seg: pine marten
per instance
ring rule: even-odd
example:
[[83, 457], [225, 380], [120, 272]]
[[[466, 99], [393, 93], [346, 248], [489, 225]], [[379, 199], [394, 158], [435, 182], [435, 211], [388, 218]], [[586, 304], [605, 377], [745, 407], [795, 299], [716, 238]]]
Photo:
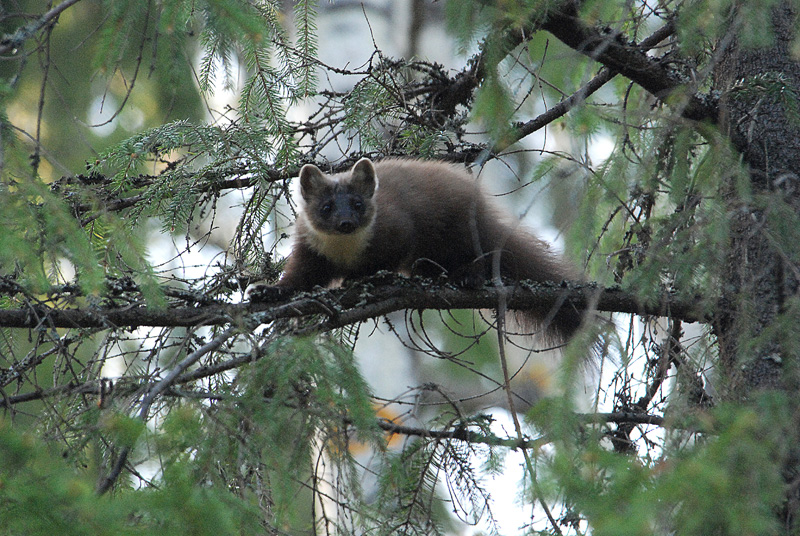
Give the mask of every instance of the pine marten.
[[[546, 244], [507, 219], [465, 170], [440, 162], [405, 159], [388, 159], [375, 163], [364, 157], [349, 172], [327, 176], [314, 165], [304, 165], [299, 174], [301, 201], [295, 229], [296, 237], [282, 277], [274, 286], [252, 284], [247, 293], [253, 299], [290, 290], [308, 290], [317, 285], [325, 286], [340, 278], [355, 278], [386, 270], [404, 274], [435, 277], [443, 274], [460, 285], [477, 288], [494, 276], [492, 267], [499, 253], [499, 275], [510, 279], [558, 282], [578, 278], [573, 268], [550, 250]], [[568, 304], [555, 311], [522, 311], [523, 321], [528, 327], [543, 326], [547, 334], [559, 340], [567, 340], [581, 324], [581, 313]]]

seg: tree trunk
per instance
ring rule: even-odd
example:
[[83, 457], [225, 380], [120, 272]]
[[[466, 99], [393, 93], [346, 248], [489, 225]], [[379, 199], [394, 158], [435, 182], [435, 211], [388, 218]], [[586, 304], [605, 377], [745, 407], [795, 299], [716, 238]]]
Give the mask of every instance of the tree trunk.
[[[797, 11], [787, 3], [776, 7], [773, 14], [774, 41], [770, 48], [748, 49], [734, 36], [722, 51], [714, 76], [716, 88], [723, 94], [720, 108], [722, 129], [742, 156], [750, 178], [743, 186], [732, 179], [727, 194], [732, 241], [723, 274], [722, 298], [714, 326], [719, 342], [721, 376], [724, 384], [723, 399], [738, 401], [754, 400], [760, 393], [769, 390], [782, 392], [787, 403], [787, 415], [800, 416], [796, 400], [798, 360], [796, 339], [798, 272], [797, 246], [779, 238], [786, 235], [785, 225], [797, 228], [796, 214], [800, 214], [800, 131], [796, 100], [800, 83], [800, 64], [792, 59], [791, 46], [796, 29]], [[776, 513], [787, 534], [794, 534], [800, 506], [798, 479], [799, 460], [795, 429], [789, 429], [785, 435], [783, 464], [786, 494], [783, 510]], [[737, 24], [731, 24], [732, 32], [736, 32]]]
[[[721, 53], [715, 73], [715, 86], [723, 95], [720, 108], [722, 128], [742, 156], [751, 177], [745, 189], [733, 179], [727, 192], [732, 241], [723, 277], [722, 301], [714, 328], [719, 339], [721, 364], [730, 381], [728, 392], [733, 397], [748, 397], [757, 390], [774, 388], [785, 389], [794, 384], [786, 375], [787, 367], [794, 363], [793, 348], [781, 343], [781, 329], [775, 325], [781, 314], [789, 312], [787, 300], [795, 295], [797, 288], [797, 264], [791, 253], [780, 247], [774, 238], [781, 233], [772, 228], [778, 207], [789, 207], [794, 215], [800, 210], [800, 129], [790, 100], [796, 99], [800, 82], [800, 63], [792, 60], [791, 50], [797, 12], [790, 5], [782, 4], [773, 13], [774, 43], [770, 48], [745, 49], [734, 34]], [[736, 32], [739, 25], [733, 23], [730, 32]], [[745, 345], [745, 339], [758, 342]]]

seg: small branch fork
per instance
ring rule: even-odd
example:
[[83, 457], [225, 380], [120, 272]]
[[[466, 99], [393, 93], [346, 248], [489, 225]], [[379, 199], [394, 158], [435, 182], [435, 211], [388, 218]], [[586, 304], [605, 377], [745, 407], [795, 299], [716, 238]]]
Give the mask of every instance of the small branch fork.
[[51, 24], [60, 14], [68, 8], [79, 2], [81, 0], [65, 0], [48, 11], [32, 22], [17, 29], [13, 34], [0, 36], [0, 56], [21, 46], [27, 40], [31, 38], [40, 30], [47, 25]]
[[[157, 397], [173, 386], [180, 375], [184, 373], [188, 368], [196, 363], [205, 355], [216, 350], [240, 330], [233, 327], [227, 329], [187, 356], [177, 364], [159, 381], [146, 390], [137, 417], [143, 421], [148, 421], [150, 410]], [[121, 450], [108, 475], [102, 478], [98, 484], [97, 490], [98, 494], [103, 494], [108, 491], [121, 473], [127, 461], [131, 449], [131, 445], [126, 445]]]

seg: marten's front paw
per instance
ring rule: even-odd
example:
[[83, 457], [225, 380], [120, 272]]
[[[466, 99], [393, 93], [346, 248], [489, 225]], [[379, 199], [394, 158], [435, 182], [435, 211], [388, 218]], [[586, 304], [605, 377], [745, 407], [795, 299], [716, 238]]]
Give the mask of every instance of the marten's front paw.
[[463, 289], [472, 290], [477, 290], [483, 288], [486, 284], [486, 280], [481, 274], [472, 272], [459, 274], [459, 277], [455, 278], [455, 284]]
[[452, 271], [448, 275], [448, 279], [456, 285], [465, 289], [476, 290], [484, 287], [486, 283], [486, 279], [484, 274], [483, 263], [475, 262], [460, 267]]
[[277, 301], [285, 297], [291, 293], [290, 289], [275, 286], [262, 283], [255, 283], [248, 286], [245, 291], [245, 299], [254, 302], [272, 302]]

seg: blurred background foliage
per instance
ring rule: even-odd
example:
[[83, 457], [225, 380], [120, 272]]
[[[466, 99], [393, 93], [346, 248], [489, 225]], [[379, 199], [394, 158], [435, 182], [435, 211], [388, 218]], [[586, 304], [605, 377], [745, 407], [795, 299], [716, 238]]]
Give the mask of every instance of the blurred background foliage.
[[[195, 36], [200, 27], [196, 17], [189, 17], [189, 3], [122, 2], [78, 2], [60, 15], [56, 25], [17, 48], [0, 63], [0, 75], [6, 88], [4, 107], [7, 120], [31, 157], [31, 168], [49, 182], [62, 176], [79, 173], [107, 147], [145, 129], [178, 119], [200, 121], [205, 116], [194, 72], [199, 50]], [[0, 31], [11, 34], [31, 19], [24, 14], [39, 14], [45, 3], [33, 0], [13, 0], [4, 3]], [[37, 144], [44, 153], [36, 162]]]

